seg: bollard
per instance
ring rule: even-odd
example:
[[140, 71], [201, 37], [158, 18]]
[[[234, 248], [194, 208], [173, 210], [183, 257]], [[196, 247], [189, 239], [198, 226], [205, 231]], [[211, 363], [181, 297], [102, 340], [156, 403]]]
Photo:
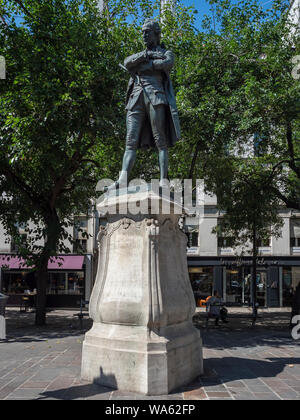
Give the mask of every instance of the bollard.
[[6, 339], [6, 329], [5, 312], [6, 304], [9, 297], [5, 295], [0, 293], [0, 339]]

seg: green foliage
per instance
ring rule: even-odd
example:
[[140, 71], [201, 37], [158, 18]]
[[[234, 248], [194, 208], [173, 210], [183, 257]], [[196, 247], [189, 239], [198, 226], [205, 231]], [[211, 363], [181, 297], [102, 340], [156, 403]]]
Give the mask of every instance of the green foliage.
[[[49, 236], [49, 219], [56, 217], [57, 226], [55, 243], [51, 245], [49, 252], [54, 255], [65, 238], [68, 221], [72, 224], [71, 215], [75, 212], [86, 211], [97, 181], [107, 170], [110, 155], [115, 159], [116, 152], [120, 154], [115, 140], [120, 134], [120, 116], [123, 110], [127, 78], [117, 64], [127, 55], [125, 40], [131, 42], [136, 36], [136, 31], [123, 23], [117, 26], [98, 12], [95, 1], [72, 1], [56, 0], [52, 1], [26, 1], [20, 2], [10, 1], [0, 3], [0, 8], [5, 24], [1, 26], [0, 50], [7, 62], [7, 79], [0, 82], [0, 141], [1, 145], [0, 160], [1, 171], [0, 188], [3, 193], [0, 205], [1, 217], [9, 233], [15, 235], [13, 226], [16, 221], [26, 222], [30, 219], [37, 223], [42, 220], [42, 227], [35, 232], [35, 240]], [[38, 257], [37, 248], [28, 243], [27, 257]]]
[[234, 236], [239, 244], [253, 240], [253, 232], [261, 238], [272, 235], [278, 235], [281, 222], [277, 215], [280, 207], [284, 204], [289, 207], [300, 209], [300, 187], [299, 112], [300, 86], [299, 81], [292, 77], [293, 59], [300, 51], [298, 37], [292, 34], [294, 28], [287, 18], [289, 2], [277, 0], [268, 10], [263, 10], [259, 2], [243, 0], [238, 3], [226, 1], [211, 1], [212, 14], [203, 18], [203, 32], [190, 34], [190, 48], [188, 54], [180, 58], [176, 72], [177, 102], [179, 108], [184, 142], [177, 146], [179, 153], [171, 159], [173, 173], [187, 177], [204, 179], [207, 190], [217, 195], [219, 208], [225, 213], [219, 228], [223, 233]]

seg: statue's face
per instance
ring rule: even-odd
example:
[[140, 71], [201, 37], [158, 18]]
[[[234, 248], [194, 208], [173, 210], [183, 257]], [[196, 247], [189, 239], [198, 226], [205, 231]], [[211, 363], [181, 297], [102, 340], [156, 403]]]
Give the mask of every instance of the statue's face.
[[144, 25], [142, 29], [143, 33], [143, 38], [145, 45], [149, 48], [157, 46], [157, 37], [153, 29], [150, 25]]

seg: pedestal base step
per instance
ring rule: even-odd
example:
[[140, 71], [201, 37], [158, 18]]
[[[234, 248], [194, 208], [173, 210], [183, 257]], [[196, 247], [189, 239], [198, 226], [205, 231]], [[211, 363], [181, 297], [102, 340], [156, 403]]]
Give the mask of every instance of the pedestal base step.
[[161, 335], [144, 327], [123, 326], [94, 323], [93, 328], [87, 333], [83, 344], [82, 365], [81, 375], [83, 379], [109, 387], [149, 395], [165, 395], [179, 387], [188, 383], [203, 373], [202, 342], [199, 333], [190, 322], [166, 328]]

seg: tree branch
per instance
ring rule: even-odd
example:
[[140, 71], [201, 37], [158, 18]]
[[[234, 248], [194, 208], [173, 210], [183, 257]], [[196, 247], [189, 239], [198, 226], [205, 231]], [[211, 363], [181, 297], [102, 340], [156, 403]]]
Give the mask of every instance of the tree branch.
[[21, 8], [24, 12], [27, 15], [31, 18], [33, 19], [34, 18], [33, 16], [24, 5], [21, 0], [14, 0]]
[[[70, 159], [70, 165], [66, 169], [62, 175], [57, 179], [56, 179], [54, 188], [53, 188], [50, 200], [50, 206], [52, 210], [55, 206], [55, 203], [57, 198], [62, 192], [67, 181], [69, 176], [70, 176], [76, 172], [80, 165], [83, 160], [83, 158], [88, 150], [95, 144], [95, 137], [93, 140], [86, 145], [80, 153], [77, 149]], [[78, 143], [81, 143], [82, 138], [87, 133], [81, 132], [78, 137]]]
[[270, 189], [274, 192], [276, 196], [280, 199], [286, 204], [287, 208], [298, 210], [300, 210], [300, 200], [298, 201], [290, 199], [287, 197], [275, 187], [270, 187]]
[[12, 171], [8, 165], [7, 164], [6, 166], [4, 162], [1, 162], [1, 173], [13, 183], [18, 186], [21, 191], [25, 194], [27, 195], [27, 196], [33, 204], [35, 206], [39, 208], [44, 208], [42, 197], [38, 195], [28, 186], [24, 180], [23, 180]]

